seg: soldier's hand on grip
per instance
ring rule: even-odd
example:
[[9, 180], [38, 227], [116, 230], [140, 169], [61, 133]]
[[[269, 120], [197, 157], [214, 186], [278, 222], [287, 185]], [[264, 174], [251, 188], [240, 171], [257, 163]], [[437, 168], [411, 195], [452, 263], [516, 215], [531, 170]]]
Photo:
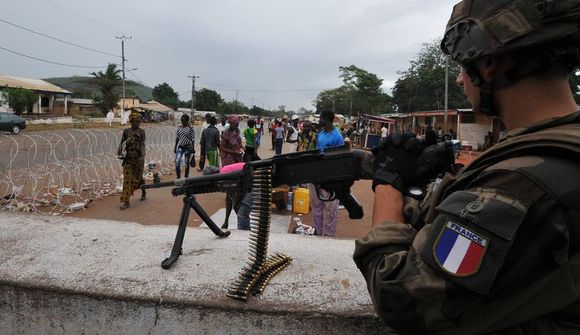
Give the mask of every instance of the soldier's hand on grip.
[[417, 161], [416, 180], [420, 185], [415, 186], [426, 185], [441, 174], [445, 172], [454, 172], [454, 154], [452, 146], [450, 142], [442, 142], [444, 143], [439, 143], [426, 147], [419, 156]]
[[374, 157], [374, 163], [373, 182], [372, 186], [373, 192], [377, 185], [388, 184], [393, 186], [406, 195], [407, 188], [415, 184], [416, 180], [417, 159], [423, 147], [416, 137], [414, 133], [408, 133], [402, 134], [396, 133], [390, 135], [378, 145], [372, 149]]

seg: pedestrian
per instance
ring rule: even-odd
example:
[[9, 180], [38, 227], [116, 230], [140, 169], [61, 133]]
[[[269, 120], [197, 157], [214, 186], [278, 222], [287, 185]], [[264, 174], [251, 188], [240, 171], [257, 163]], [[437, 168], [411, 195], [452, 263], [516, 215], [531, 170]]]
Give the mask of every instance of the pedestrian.
[[449, 129], [449, 134], [452, 140], [457, 140], [457, 134], [453, 129]]
[[303, 151], [312, 150], [316, 149], [316, 139], [318, 134], [310, 121], [306, 120], [303, 123], [303, 127], [302, 131], [298, 135], [298, 144], [297, 151]]
[[194, 130], [189, 123], [190, 117], [185, 114], [180, 117], [181, 125], [177, 128], [174, 148], [175, 160], [175, 166], [176, 178], [181, 178], [181, 168], [182, 162], [185, 166], [185, 178], [189, 177], [190, 162], [193, 154], [193, 159], [195, 162], [194, 152], [195, 134]]
[[[198, 171], [202, 171], [204, 169], [205, 165], [206, 154], [204, 146], [201, 145], [201, 142], [200, 145], [200, 155], [199, 162]], [[204, 118], [204, 122], [202, 124], [202, 133], [208, 126], [209, 128], [209, 122], [212, 115], [210, 113], [206, 113]]]
[[212, 115], [209, 120], [209, 126], [202, 131], [200, 142], [200, 149], [202, 145], [203, 146], [207, 161], [209, 165], [215, 167], [219, 167], [218, 158], [218, 150], [220, 146], [220, 131], [216, 128], [217, 119]]
[[382, 124], [381, 133], [381, 138], [382, 140], [386, 139], [386, 138], [388, 134], [388, 129], [385, 124]]
[[284, 139], [284, 128], [281, 121], [277, 121], [276, 124], [276, 128], [275, 128], [273, 133], [275, 138], [275, 155], [280, 155], [282, 152], [283, 143]]
[[427, 126], [425, 134], [425, 145], [428, 146], [432, 145], [437, 143], [437, 133], [433, 130], [432, 126]]
[[237, 116], [232, 116], [229, 120], [229, 126], [224, 132], [220, 140], [220, 155], [223, 166], [242, 162], [242, 141], [240, 136], [240, 132], [238, 127], [239, 121]]
[[441, 45], [443, 51], [462, 66], [456, 81], [470, 102], [476, 115], [497, 118], [507, 129], [507, 134], [455, 176], [449, 175], [421, 203], [408, 201], [409, 186], [421, 186], [440, 171], [432, 168], [440, 161], [448, 162], [448, 152], [437, 154], [438, 144], [421, 150], [413, 137], [391, 136], [386, 146], [375, 149], [373, 188], [375, 195], [371, 232], [355, 243], [354, 260], [366, 280], [375, 310], [388, 326], [402, 333], [475, 334], [578, 334], [580, 329], [580, 214], [578, 198], [580, 185], [580, 114], [569, 84], [569, 76], [580, 63], [580, 2], [558, 2], [557, 7], [529, 0], [465, 0], [455, 6]]
[[[146, 139], [144, 130], [140, 128], [141, 118], [140, 114], [136, 112], [132, 112], [129, 116], [129, 121], [132, 127], [124, 129], [120, 143], [117, 152], [118, 157], [122, 159], [123, 175], [123, 189], [121, 193], [120, 200], [121, 204], [120, 209], [123, 210], [129, 208], [130, 204], [129, 200], [135, 190], [139, 189], [140, 185], [144, 184], [143, 172], [144, 170], [145, 144]], [[142, 189], [142, 194], [140, 200], [146, 200], [146, 191]]]
[[257, 132], [256, 144], [256, 148], [259, 148], [261, 143], [261, 138], [264, 131], [264, 124], [262, 119], [260, 118], [262, 117], [258, 117], [255, 128], [256, 128]]
[[[309, 192], [310, 202], [312, 210], [313, 224], [317, 235], [334, 237], [338, 220], [339, 200], [323, 201], [319, 198], [326, 199], [330, 199], [330, 193], [323, 189], [319, 189], [318, 192], [313, 184], [309, 184]], [[323, 152], [327, 148], [344, 145], [343, 138], [333, 124], [335, 116], [331, 111], [325, 110], [320, 115], [320, 124], [321, 130], [318, 135], [317, 142], [317, 148]], [[327, 172], [331, 174], [332, 170]]]
[[[237, 229], [242, 230], [250, 230], [250, 215], [252, 204], [253, 195], [251, 191], [246, 193], [237, 193], [239, 192], [226, 193], [226, 210], [224, 222], [221, 227], [223, 229], [228, 229], [229, 225], [229, 218], [233, 209], [237, 215]], [[237, 171], [243, 169], [245, 163], [237, 163], [225, 166], [220, 171], [220, 173], [227, 173]]]
[[271, 150], [275, 150], [275, 144], [276, 134], [276, 130], [275, 130], [278, 125], [278, 120], [275, 118], [274, 120], [270, 122], [270, 127], [269, 127], [271, 138], [272, 146]]
[[298, 139], [298, 128], [299, 116], [297, 115], [293, 115], [290, 122], [288, 122], [287, 129], [286, 141], [289, 145], [289, 152], [295, 152], [297, 151]]
[[114, 119], [114, 114], [110, 109], [109, 111], [106, 115], [106, 119], [109, 125], [109, 127], [112, 127], [112, 123]]
[[216, 123], [216, 127], [219, 131], [219, 132], [220, 138], [223, 133], [224, 130], [228, 127], [227, 120], [226, 116], [225, 115], [221, 115], [223, 116], [220, 116], [220, 121], [217, 125]]
[[243, 130], [243, 136], [245, 140], [245, 148], [244, 152], [243, 161], [246, 162], [253, 161], [256, 155], [257, 155], [256, 150], [256, 141], [258, 132], [255, 128], [256, 123], [254, 119], [249, 119], [247, 123], [247, 127]]

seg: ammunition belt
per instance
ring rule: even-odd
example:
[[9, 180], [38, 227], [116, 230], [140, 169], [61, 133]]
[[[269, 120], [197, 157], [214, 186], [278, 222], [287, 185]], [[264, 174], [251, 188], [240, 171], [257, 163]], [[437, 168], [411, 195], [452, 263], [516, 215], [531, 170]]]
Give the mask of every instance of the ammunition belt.
[[249, 239], [250, 249], [249, 259], [236, 281], [232, 284], [228, 290], [227, 296], [239, 300], [246, 301], [250, 295], [254, 295], [261, 294], [271, 279], [291, 263], [291, 258], [285, 255], [277, 253], [267, 259], [268, 249], [268, 244], [271, 219], [271, 212], [270, 208], [272, 196], [272, 167], [263, 167], [256, 170], [253, 176], [252, 193], [252, 208], [250, 214], [250, 235]]

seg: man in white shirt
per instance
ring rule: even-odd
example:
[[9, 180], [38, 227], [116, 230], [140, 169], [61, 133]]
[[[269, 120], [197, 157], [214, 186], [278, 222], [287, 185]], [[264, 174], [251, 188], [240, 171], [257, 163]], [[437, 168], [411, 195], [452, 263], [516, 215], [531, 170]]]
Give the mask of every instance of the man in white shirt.
[[386, 138], [388, 134], [388, 128], [384, 125], [386, 124], [383, 124], [381, 130], [381, 138]]

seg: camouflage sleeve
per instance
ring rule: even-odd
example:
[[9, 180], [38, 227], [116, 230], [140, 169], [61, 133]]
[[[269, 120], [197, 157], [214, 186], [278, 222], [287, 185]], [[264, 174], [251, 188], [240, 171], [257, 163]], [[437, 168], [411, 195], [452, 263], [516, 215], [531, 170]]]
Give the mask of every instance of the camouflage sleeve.
[[[580, 299], [575, 283], [580, 275], [571, 275], [569, 256], [572, 252], [568, 240], [572, 234], [568, 231], [570, 211], [562, 209], [566, 197], [559, 197], [547, 190], [547, 185], [554, 184], [553, 189], [576, 195], [580, 182], [572, 182], [565, 177], [578, 171], [575, 165], [568, 166], [560, 162], [549, 164], [537, 159], [519, 158], [505, 161], [490, 168], [469, 184], [468, 188], [450, 193], [437, 205], [437, 216], [418, 231], [406, 224], [387, 222], [378, 225], [365, 237], [356, 241], [354, 260], [367, 282], [369, 292], [377, 313], [393, 328], [409, 332], [453, 330], [457, 333], [483, 333], [511, 327], [522, 327], [522, 323], [539, 322], [537, 318], [560, 310]], [[562, 175], [554, 175], [552, 171], [562, 171]], [[536, 176], [551, 176], [540, 179]]]
[[446, 292], [445, 280], [420, 259], [416, 250], [422, 245], [430, 231], [430, 225], [417, 232], [411, 225], [392, 222], [385, 222], [378, 225], [365, 237], [356, 241], [354, 257], [355, 262], [365, 278], [374, 307], [378, 314], [393, 328], [410, 332], [419, 332], [428, 329], [442, 328], [448, 325], [440, 311], [440, 307]]

